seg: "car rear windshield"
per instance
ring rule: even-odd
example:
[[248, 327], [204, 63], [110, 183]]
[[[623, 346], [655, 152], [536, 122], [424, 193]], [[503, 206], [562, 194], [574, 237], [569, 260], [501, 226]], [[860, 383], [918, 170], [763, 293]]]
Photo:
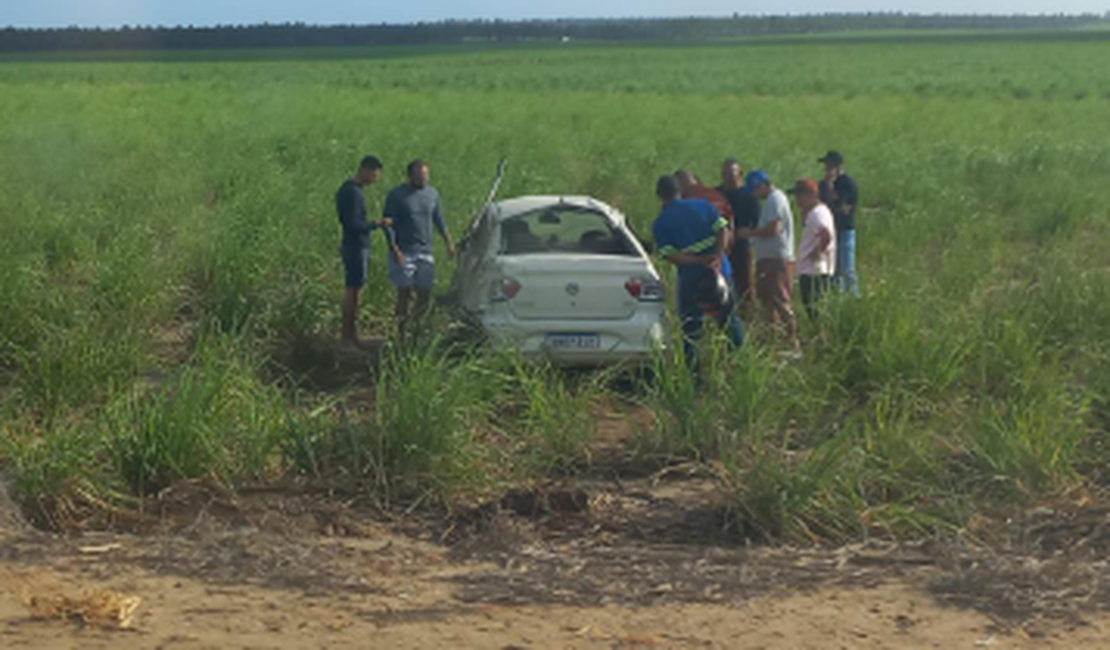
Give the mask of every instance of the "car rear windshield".
[[600, 213], [587, 209], [559, 205], [524, 213], [502, 221], [500, 255], [515, 255], [545, 253], [570, 253], [627, 256], [638, 256], [639, 253], [625, 232], [611, 226], [609, 220]]

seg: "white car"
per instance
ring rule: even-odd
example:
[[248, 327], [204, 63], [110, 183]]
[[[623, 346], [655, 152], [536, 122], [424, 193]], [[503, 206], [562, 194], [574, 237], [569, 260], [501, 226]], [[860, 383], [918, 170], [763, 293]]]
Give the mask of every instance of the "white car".
[[628, 227], [623, 213], [600, 201], [582, 196], [530, 196], [491, 202], [473, 222], [460, 248], [458, 268], [452, 283], [451, 299], [479, 322], [494, 346], [519, 350], [526, 355], [545, 355], [559, 364], [588, 365], [644, 360], [665, 341], [664, 318], [665, 302], [660, 277], [642, 245]]

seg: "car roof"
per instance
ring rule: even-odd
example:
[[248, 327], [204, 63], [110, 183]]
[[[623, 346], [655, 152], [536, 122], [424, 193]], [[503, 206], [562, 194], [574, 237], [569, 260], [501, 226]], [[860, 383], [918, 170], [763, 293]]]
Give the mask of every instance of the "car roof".
[[624, 215], [617, 209], [599, 200], [586, 196], [539, 195], [518, 197], [497, 201], [490, 206], [490, 213], [499, 221], [503, 221], [521, 214], [545, 208], [562, 205], [577, 208], [583, 208], [599, 212], [618, 224], [625, 223]]

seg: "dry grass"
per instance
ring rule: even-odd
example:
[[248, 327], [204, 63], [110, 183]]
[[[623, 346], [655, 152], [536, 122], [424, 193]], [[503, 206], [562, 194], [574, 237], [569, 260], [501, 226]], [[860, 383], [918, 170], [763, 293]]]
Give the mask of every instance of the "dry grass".
[[87, 588], [77, 593], [45, 575], [19, 574], [5, 568], [2, 573], [3, 583], [26, 607], [32, 618], [77, 621], [83, 624], [108, 629], [127, 629], [132, 627], [135, 614], [142, 601], [139, 597], [126, 595], [107, 588]]

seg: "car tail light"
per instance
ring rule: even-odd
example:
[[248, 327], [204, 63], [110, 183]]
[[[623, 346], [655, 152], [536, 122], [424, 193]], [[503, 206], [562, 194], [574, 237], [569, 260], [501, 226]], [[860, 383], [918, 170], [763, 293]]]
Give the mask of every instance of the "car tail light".
[[651, 278], [632, 278], [624, 284], [625, 288], [632, 297], [643, 302], [655, 302], [663, 300], [663, 291], [661, 283]]
[[516, 280], [511, 278], [504, 278], [499, 281], [494, 283], [491, 288], [491, 300], [497, 302], [511, 300], [517, 296], [523, 286]]

